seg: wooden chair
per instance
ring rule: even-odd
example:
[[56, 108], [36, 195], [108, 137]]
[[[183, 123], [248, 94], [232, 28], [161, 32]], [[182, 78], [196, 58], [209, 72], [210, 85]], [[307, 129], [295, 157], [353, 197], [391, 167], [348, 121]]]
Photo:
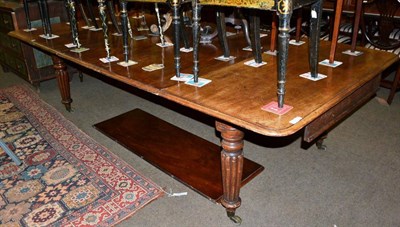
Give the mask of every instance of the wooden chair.
[[23, 0], [23, 4], [26, 18], [27, 28], [27, 29], [31, 30], [32, 28], [31, 22], [30, 19], [29, 4], [31, 3], [35, 3], [35, 1], [38, 5], [41, 20], [44, 34], [48, 37], [51, 37], [52, 35], [51, 25], [50, 20], [47, 2], [47, 0], [37, 0], [31, 1], [27, 0]]
[[400, 88], [400, 64], [398, 64], [396, 73], [395, 74], [394, 78], [392, 81], [386, 78], [388, 77], [387, 75], [383, 75], [383, 77], [380, 83], [380, 86], [386, 88], [390, 89], [390, 91], [389, 95], [387, 99], [387, 103], [390, 105], [392, 102], [394, 98], [395, 94]]
[[[195, 80], [196, 82], [198, 78], [198, 35], [201, 5], [224, 6], [230, 6], [264, 10], [272, 10], [277, 12], [279, 20], [278, 52], [278, 60], [279, 64], [278, 69], [278, 87], [277, 91], [278, 97], [278, 104], [279, 108], [282, 108], [284, 104], [285, 86], [286, 80], [286, 71], [288, 55], [289, 29], [289, 24], [293, 9], [301, 8], [306, 5], [311, 5], [311, 9], [313, 13], [311, 20], [311, 24], [310, 49], [309, 48], [310, 57], [309, 61], [311, 74], [314, 78], [318, 76], [317, 70], [318, 64], [319, 36], [320, 29], [319, 27], [322, 10], [322, 1], [318, 0], [282, 0], [276, 1], [272, 0], [256, 1], [240, 1], [202, 0], [193, 2], [193, 11], [194, 57], [194, 67], [193, 71]], [[261, 47], [259, 37], [259, 15], [257, 15], [256, 11], [252, 11], [255, 12], [250, 22], [254, 26], [252, 38], [252, 47], [257, 63], [261, 58]]]
[[[182, 19], [183, 15], [181, 9], [182, 4], [189, 3], [189, 0], [125, 0], [121, 0], [121, 6], [127, 2], [135, 2], [148, 3], [152, 3], [157, 5], [158, 3], [167, 4], [171, 7], [173, 16], [173, 21], [172, 21], [174, 32], [173, 30], [174, 38], [174, 63], [176, 75], [178, 78], [180, 75], [180, 36], [184, 37], [185, 47], [189, 44], [185, 41], [186, 35], [182, 33], [184, 33]], [[159, 21], [159, 27], [161, 38], [162, 43], [163, 41], [163, 37], [161, 25]], [[127, 27], [123, 25], [123, 30], [127, 28]], [[159, 15], [158, 16], [158, 20], [160, 20]], [[122, 34], [126, 33], [124, 30]]]
[[[94, 29], [99, 29], [99, 27], [94, 14], [93, 7], [92, 3], [88, 0], [85, 0], [85, 7], [82, 2], [83, 1], [77, 0], [76, 1], [76, 6], [77, 4], [80, 11], [80, 14], [83, 19], [84, 20], [87, 27], [91, 27], [93, 26], [96, 28]], [[86, 11], [88, 12], [90, 19], [90, 21], [88, 17]], [[86, 10], [85, 8], [86, 5]]]
[[[379, 49], [386, 50], [391, 50], [400, 47], [400, 40], [395, 38], [391, 37], [391, 33], [397, 25], [399, 27], [398, 23], [400, 18], [400, 2], [397, 0], [370, 0], [363, 3], [362, 7], [359, 7], [356, 19], [360, 20], [361, 15], [365, 15], [366, 10], [368, 14], [374, 14], [377, 16], [370, 17], [370, 21], [366, 23], [364, 30], [365, 30], [364, 34], [368, 42], [373, 46]], [[383, 73], [381, 82], [380, 86], [390, 89], [390, 93], [387, 99], [387, 103], [390, 104], [392, 103], [394, 96], [397, 90], [400, 89], [400, 65], [398, 65], [394, 78], [392, 81], [388, 79], [388, 75], [392, 72]], [[357, 0], [357, 4], [361, 4], [362, 0]]]
[[[367, 7], [372, 8], [369, 10], [375, 10], [378, 14], [376, 18], [374, 17], [370, 20], [366, 21], [366, 29], [365, 36], [368, 42], [372, 45], [380, 49], [385, 50], [395, 49], [400, 47], [400, 39], [393, 39], [390, 35], [396, 26], [395, 15], [399, 21], [400, 18], [400, 2], [397, 0], [371, 0], [365, 2], [363, 8], [363, 12]], [[399, 28], [399, 25], [396, 27]]]

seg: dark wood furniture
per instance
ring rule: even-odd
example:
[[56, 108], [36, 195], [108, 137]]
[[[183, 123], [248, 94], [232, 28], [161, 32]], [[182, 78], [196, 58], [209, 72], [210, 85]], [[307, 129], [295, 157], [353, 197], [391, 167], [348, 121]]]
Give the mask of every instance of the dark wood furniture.
[[[374, 47], [383, 50], [392, 50], [400, 47], [400, 40], [393, 37], [391, 35], [396, 25], [400, 26], [400, 3], [396, 0], [369, 0], [365, 1], [361, 0], [344, 0], [342, 8], [334, 5], [340, 2], [335, 0], [331, 0], [324, 3], [324, 11], [330, 12], [334, 12], [335, 23], [337, 23], [336, 30], [340, 23], [340, 13], [354, 16], [351, 37], [351, 46], [350, 51], [355, 53], [359, 37], [359, 31], [361, 27], [361, 45], [365, 45], [365, 39]], [[393, 100], [396, 91], [400, 89], [399, 76], [400, 78], [400, 65], [395, 65], [390, 70], [386, 70], [382, 77], [380, 86], [391, 90], [387, 99], [387, 103], [390, 105]], [[394, 71], [395, 75], [391, 81], [388, 76]], [[335, 43], [335, 36], [337, 39], [337, 34], [333, 34], [332, 43]], [[333, 28], [333, 20], [331, 20], [331, 35]]]
[[[223, 191], [220, 155], [220, 146], [210, 142], [175, 126], [139, 109], [136, 109], [99, 123], [94, 126], [96, 128], [150, 163], [174, 178], [178, 180], [215, 203], [220, 203], [223, 195]], [[258, 164], [245, 158], [241, 186], [248, 182], [261, 172], [264, 168]]]
[[[286, 88], [286, 71], [288, 62], [289, 42], [290, 37], [289, 33], [290, 25], [290, 20], [294, 9], [301, 9], [302, 7], [310, 5], [312, 15], [310, 19], [310, 33], [309, 56], [309, 63], [310, 73], [313, 78], [318, 78], [318, 59], [319, 45], [320, 23], [322, 15], [322, 0], [270, 0], [248, 1], [234, 0], [230, 1], [212, 0], [195, 0], [193, 3], [193, 26], [194, 42], [193, 46], [194, 52], [194, 64], [193, 68], [194, 80], [197, 81], [199, 71], [198, 58], [197, 56], [199, 40], [199, 24], [201, 7], [204, 5], [216, 6], [235, 7], [247, 8], [251, 9], [276, 11], [279, 18], [278, 25], [279, 34], [278, 37], [278, 56], [277, 86], [278, 108], [283, 108]], [[254, 56], [254, 60], [257, 64], [262, 63], [260, 38], [260, 18], [256, 11], [250, 11], [250, 19], [252, 49]], [[228, 45], [226, 41], [225, 32], [219, 38], [223, 40], [223, 47]], [[218, 30], [223, 30], [225, 23], [222, 16], [220, 24], [224, 26]]]
[[[356, 30], [358, 32], [361, 25], [362, 33], [372, 45], [383, 50], [393, 49], [399, 47], [400, 41], [394, 39], [389, 37], [395, 26], [395, 25], [400, 23], [400, 3], [396, 0], [344, 0], [343, 4], [342, 13], [345, 14], [354, 16], [353, 30], [352, 35], [352, 50], [354, 51], [357, 39], [357, 35]], [[325, 1], [324, 6], [324, 11], [331, 12], [331, 11], [335, 12], [335, 3], [338, 1]], [[364, 31], [366, 26], [370, 28], [369, 31]], [[367, 26], [367, 21], [371, 22], [371, 26]], [[364, 20], [364, 24], [360, 24], [362, 20]], [[379, 35], [375, 32], [379, 30]]]
[[[234, 212], [242, 204], [239, 195], [243, 170], [243, 139], [245, 129], [270, 137], [282, 137], [302, 132], [305, 141], [311, 142], [323, 135], [333, 126], [345, 118], [374, 95], [379, 85], [380, 73], [386, 68], [400, 60], [394, 54], [362, 48], [364, 55], [356, 57], [342, 54], [340, 52], [348, 49], [348, 45], [338, 44], [336, 59], [343, 62], [342, 67], [333, 68], [321, 66], [319, 71], [328, 77], [318, 81], [306, 80], [298, 75], [309, 70], [308, 64], [304, 59], [308, 57], [307, 45], [289, 47], [287, 74], [287, 89], [286, 102], [294, 108], [284, 115], [277, 115], [260, 109], [266, 104], [276, 99], [277, 69], [278, 60], [275, 56], [262, 55], [263, 60], [269, 63], [261, 68], [246, 67], [243, 63], [251, 58], [252, 54], [240, 49], [247, 44], [241, 37], [229, 37], [232, 49], [237, 54], [237, 58], [230, 62], [222, 62], [214, 60], [215, 46], [211, 45], [205, 46], [199, 50], [199, 57], [202, 63], [208, 67], [202, 67], [203, 77], [213, 80], [210, 84], [200, 88], [186, 85], [184, 83], [170, 80], [175, 73], [173, 47], [161, 48], [154, 44], [160, 40], [156, 38], [131, 42], [131, 54], [141, 54], [137, 64], [127, 68], [113, 63], [102, 64], [97, 57], [104, 55], [103, 34], [80, 30], [80, 41], [91, 50], [79, 54], [71, 52], [63, 45], [70, 42], [69, 26], [60, 24], [53, 27], [54, 33], [59, 34], [60, 38], [48, 41], [36, 38], [42, 31], [38, 30], [28, 33], [21, 31], [13, 31], [8, 34], [19, 40], [44, 51], [52, 55], [63, 102], [69, 110], [72, 102], [65, 62], [72, 62], [85, 68], [157, 96], [162, 99], [166, 99], [215, 118], [215, 128], [221, 133], [222, 159], [223, 204], [229, 212]], [[122, 39], [111, 39], [112, 55], [123, 60]], [[191, 54], [185, 53], [181, 61], [181, 71], [190, 73], [192, 69]], [[150, 64], [163, 62], [165, 67], [161, 70], [146, 72], [140, 68]], [[321, 57], [329, 57], [330, 42], [321, 42], [320, 51]], [[200, 157], [199, 161], [208, 162]]]
[[[378, 37], [373, 35], [375, 34], [371, 34], [365, 29], [365, 25], [363, 25], [362, 32], [370, 43], [374, 46], [380, 49], [386, 50], [398, 47], [400, 46], [400, 41], [389, 37], [391, 31], [393, 30], [395, 22], [394, 20], [400, 21], [400, 3], [395, 0], [390, 0], [386, 1], [380, 0], [367, 1], [366, 8], [362, 0], [353, 0], [353, 4], [355, 1], [355, 15], [353, 29], [351, 49], [354, 53], [356, 46], [359, 26], [362, 19], [361, 17], [370, 16], [378, 19], [379, 33]], [[396, 67], [397, 67], [394, 78], [392, 81], [385, 79], [388, 75], [383, 75], [383, 78], [380, 84], [380, 86], [390, 89], [389, 95], [387, 99], [388, 104], [391, 104], [392, 101], [396, 92], [400, 87], [400, 63]], [[346, 7], [352, 7], [352, 5]]]
[[[50, 79], [55, 77], [53, 68], [51, 58], [40, 51], [34, 50], [31, 46], [21, 43], [17, 40], [6, 35], [8, 32], [14, 30], [23, 29], [27, 27], [26, 22], [24, 9], [22, 3], [7, 1], [1, 1], [0, 6], [0, 63], [5, 71], [12, 71], [26, 80], [35, 85], [39, 85], [40, 81]], [[49, 1], [50, 16], [53, 22], [64, 22], [68, 20], [65, 12], [63, 1]], [[40, 27], [41, 25], [39, 13], [36, 4], [30, 4], [31, 21], [35, 27]]]

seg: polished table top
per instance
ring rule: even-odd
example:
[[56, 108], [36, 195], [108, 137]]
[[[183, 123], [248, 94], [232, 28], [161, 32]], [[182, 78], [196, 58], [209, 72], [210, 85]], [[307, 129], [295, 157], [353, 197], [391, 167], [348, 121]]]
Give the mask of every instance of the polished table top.
[[[306, 126], [347, 97], [360, 87], [375, 78], [381, 72], [399, 59], [395, 54], [360, 48], [365, 53], [357, 57], [341, 54], [342, 51], [349, 49], [348, 45], [338, 44], [337, 52], [335, 60], [344, 62], [341, 66], [334, 68], [319, 65], [319, 72], [328, 77], [316, 82], [299, 77], [299, 75], [308, 71], [307, 45], [289, 47], [289, 61], [287, 74], [286, 105], [294, 106], [292, 110], [283, 115], [277, 115], [261, 110], [261, 107], [272, 101], [276, 101], [276, 76], [277, 64], [276, 57], [264, 54], [262, 56], [267, 65], [257, 68], [245, 66], [244, 62], [252, 59], [251, 52], [241, 51], [246, 45], [242, 35], [229, 36], [229, 43], [233, 47], [232, 53], [237, 58], [229, 62], [223, 62], [213, 59], [220, 55], [217, 42], [200, 47], [201, 77], [213, 80], [210, 84], [200, 88], [187, 85], [183, 83], [169, 80], [174, 75], [173, 56], [173, 47], [161, 48], [155, 45], [159, 41], [159, 37], [150, 37], [144, 40], [131, 40], [131, 59], [139, 63], [126, 69], [115, 62], [103, 64], [98, 59], [106, 56], [102, 32], [80, 30], [79, 37], [82, 45], [91, 49], [81, 53], [73, 53], [63, 45], [71, 42], [69, 27], [65, 24], [53, 25], [53, 33], [61, 37], [49, 40], [40, 38], [41, 30], [26, 32], [21, 30], [10, 32], [11, 36], [65, 60], [74, 62], [85, 67], [122, 82], [170, 100], [240, 127], [268, 136], [285, 136], [295, 133]], [[122, 51], [122, 37], [110, 36], [111, 54], [123, 60]], [[182, 53], [182, 73], [192, 73], [192, 53]], [[320, 59], [328, 59], [330, 43], [321, 41]], [[164, 63], [165, 69], [150, 72], [145, 71], [141, 68], [154, 63]], [[294, 124], [289, 122], [298, 116], [302, 119]], [[262, 42], [265, 46], [268, 42], [263, 37]]]

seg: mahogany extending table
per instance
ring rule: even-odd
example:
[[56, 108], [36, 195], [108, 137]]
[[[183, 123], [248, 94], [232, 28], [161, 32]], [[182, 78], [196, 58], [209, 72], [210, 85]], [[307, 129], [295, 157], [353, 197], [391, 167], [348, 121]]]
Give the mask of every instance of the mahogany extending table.
[[[240, 50], [247, 45], [240, 35], [228, 37], [233, 48], [232, 52], [236, 54], [236, 58], [228, 63], [214, 60], [220, 50], [214, 45], [206, 45], [199, 49], [199, 57], [202, 64], [202, 77], [213, 81], [202, 87], [195, 87], [169, 79], [175, 75], [173, 47], [161, 48], [155, 45], [159, 41], [159, 37], [152, 37], [142, 40], [130, 40], [130, 57], [139, 63], [125, 68], [115, 63], [101, 63], [98, 58], [105, 56], [102, 33], [81, 29], [79, 35], [82, 45], [91, 49], [81, 53], [71, 52], [64, 44], [71, 42], [69, 25], [63, 24], [52, 25], [54, 33], [60, 38], [48, 40], [40, 38], [41, 30], [26, 32], [19, 30], [10, 32], [9, 35], [25, 43], [50, 54], [53, 60], [63, 104], [70, 110], [72, 100], [70, 94], [69, 76], [66, 69], [66, 63], [70, 63], [98, 73], [144, 91], [213, 117], [216, 122], [215, 128], [222, 134], [221, 151], [223, 195], [223, 204], [231, 216], [241, 204], [239, 194], [243, 169], [243, 145], [244, 130], [249, 130], [270, 137], [283, 137], [302, 131], [304, 141], [312, 142], [369, 100], [375, 93], [379, 85], [381, 71], [400, 60], [395, 54], [362, 48], [364, 55], [357, 57], [341, 54], [349, 46], [339, 43], [336, 59], [344, 63], [336, 68], [320, 66], [320, 72], [328, 77], [315, 82], [298, 76], [309, 70], [307, 59], [307, 45], [289, 47], [290, 51], [287, 68], [287, 88], [286, 103], [293, 107], [287, 114], [279, 115], [262, 110], [264, 105], [276, 99], [277, 69], [277, 57], [263, 54], [262, 59], [268, 64], [258, 68], [247, 67], [244, 62], [252, 58], [252, 53]], [[110, 37], [112, 55], [123, 60], [122, 37]], [[191, 73], [192, 67], [191, 53], [182, 53], [181, 68], [182, 73]], [[330, 42], [320, 42], [320, 58], [329, 56]], [[151, 72], [146, 72], [141, 68], [154, 63], [162, 63], [165, 68]]]

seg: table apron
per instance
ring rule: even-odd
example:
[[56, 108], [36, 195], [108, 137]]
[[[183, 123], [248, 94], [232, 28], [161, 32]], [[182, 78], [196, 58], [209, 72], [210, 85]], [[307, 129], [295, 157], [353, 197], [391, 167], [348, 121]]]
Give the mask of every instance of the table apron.
[[337, 123], [347, 117], [360, 107], [366, 102], [373, 96], [374, 96], [379, 86], [380, 80], [380, 76], [376, 76], [375, 78], [368, 82], [352, 93], [330, 109], [317, 118], [305, 127], [304, 133], [303, 140], [307, 142], [311, 142], [319, 136], [325, 132]]

